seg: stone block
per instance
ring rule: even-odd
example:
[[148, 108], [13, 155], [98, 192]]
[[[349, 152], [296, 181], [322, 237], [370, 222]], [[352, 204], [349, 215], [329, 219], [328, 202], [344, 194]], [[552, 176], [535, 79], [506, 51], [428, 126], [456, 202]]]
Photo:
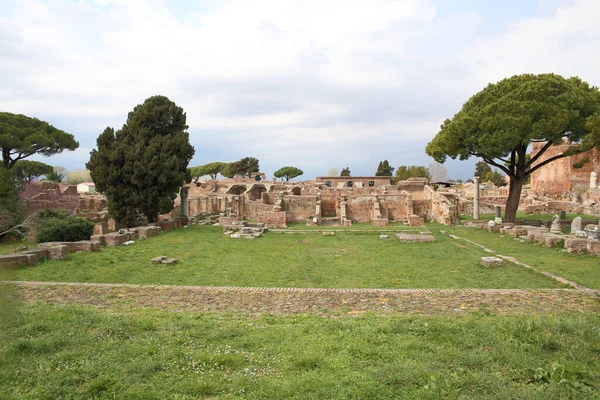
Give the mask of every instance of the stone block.
[[528, 231], [529, 227], [528, 226], [518, 225], [516, 226], [515, 226], [510, 230], [510, 234], [511, 236], [516, 238], [516, 237], [528, 235]]
[[431, 235], [417, 234], [406, 234], [400, 233], [395, 235], [398, 237], [401, 242], [406, 243], [426, 243], [435, 242], [436, 238], [435, 237]]
[[68, 258], [68, 253], [69, 253], [67, 245], [58, 245], [50, 247], [47, 248], [48, 254], [48, 258], [50, 259], [54, 259], [63, 260]]
[[158, 226], [142, 226], [140, 227], [132, 228], [132, 231], [136, 234], [138, 238], [142, 239], [155, 236], [161, 233], [162, 229]]
[[503, 265], [504, 260], [500, 258], [496, 257], [481, 257], [480, 262], [482, 266], [487, 267], [498, 267]]
[[162, 230], [163, 231], [168, 231], [176, 229], [180, 227], [179, 220], [175, 219], [172, 219], [168, 220], [160, 221], [158, 224]]
[[565, 238], [563, 236], [551, 234], [547, 234], [544, 239], [544, 245], [547, 247], [561, 247], [564, 243]]
[[109, 232], [108, 223], [106, 222], [98, 222], [100, 223], [96, 223], [94, 227], [93, 235], [100, 235], [105, 234]]
[[178, 260], [175, 258], [170, 258], [166, 256], [159, 256], [157, 257], [156, 257], [151, 260], [153, 264], [159, 264], [170, 265], [175, 264]]
[[390, 220], [381, 218], [382, 219], [373, 219], [371, 223], [372, 223], [372, 226], [383, 227], [383, 226], [387, 226], [389, 225], [389, 221]]
[[100, 244], [101, 245], [105, 245], [105, 240], [104, 235], [93, 235], [90, 237], [90, 241], [96, 242]]
[[420, 216], [413, 214], [408, 217], [409, 226], [424, 226], [424, 218]]
[[379, 238], [383, 240], [386, 239], [388, 239], [389, 236], [387, 235], [380, 235]]
[[598, 256], [600, 256], [600, 240], [594, 239], [588, 239], [587, 242], [587, 250], [590, 254]]
[[133, 232], [120, 233], [111, 233], [104, 235], [103, 234], [105, 246], [117, 246], [121, 245], [126, 242], [135, 238], [135, 233]]
[[587, 250], [587, 245], [588, 239], [570, 238], [569, 239], [565, 240], [565, 249], [566, 247], [568, 253], [585, 253]]

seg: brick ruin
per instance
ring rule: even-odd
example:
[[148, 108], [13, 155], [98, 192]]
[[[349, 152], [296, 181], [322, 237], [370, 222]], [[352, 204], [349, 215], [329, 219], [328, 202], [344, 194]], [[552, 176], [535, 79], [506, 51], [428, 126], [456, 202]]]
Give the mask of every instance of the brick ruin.
[[[600, 159], [598, 149], [594, 148], [588, 152], [570, 157], [565, 157], [554, 161], [531, 174], [531, 190], [539, 196], [547, 196], [556, 198], [563, 197], [568, 197], [573, 191], [584, 191], [590, 188], [590, 176], [592, 172], [600, 173]], [[570, 146], [570, 142], [565, 144], [555, 145], [549, 148], [540, 158], [540, 162], [565, 151]], [[545, 144], [545, 142], [532, 143], [532, 157], [536, 155]], [[576, 165], [586, 159], [589, 161], [581, 167], [576, 169]]]
[[268, 181], [262, 178], [212, 180], [187, 186], [187, 195], [183, 196], [184, 208], [188, 209], [187, 214], [181, 207], [182, 195], [176, 201], [176, 206], [171, 216], [185, 215], [220, 214], [221, 223], [228, 224], [235, 220], [249, 220], [261, 222], [272, 228], [286, 227], [288, 223], [301, 222], [311, 225], [329, 226], [333, 225], [346, 226], [356, 223], [370, 223], [376, 226], [385, 226], [392, 222], [406, 223], [410, 225], [422, 225], [424, 220], [434, 220], [450, 225], [458, 221], [458, 197], [448, 192], [437, 192], [422, 179], [402, 181], [395, 185], [391, 184], [389, 177], [318, 177], [314, 180], [295, 183]]

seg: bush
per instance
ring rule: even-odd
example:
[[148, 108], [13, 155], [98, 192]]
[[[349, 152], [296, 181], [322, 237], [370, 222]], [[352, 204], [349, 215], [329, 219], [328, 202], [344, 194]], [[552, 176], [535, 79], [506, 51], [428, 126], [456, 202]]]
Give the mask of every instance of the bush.
[[36, 239], [40, 242], [69, 241], [89, 240], [94, 230], [94, 223], [83, 218], [72, 216], [65, 212], [60, 211], [58, 212], [47, 209], [38, 213], [37, 218], [37, 232]]

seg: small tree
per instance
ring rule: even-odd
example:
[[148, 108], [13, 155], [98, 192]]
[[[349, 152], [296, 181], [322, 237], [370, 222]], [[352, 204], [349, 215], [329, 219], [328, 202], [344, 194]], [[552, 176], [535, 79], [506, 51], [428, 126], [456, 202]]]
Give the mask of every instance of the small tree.
[[245, 177], [250, 178], [252, 173], [259, 172], [259, 160], [253, 157], [246, 157], [242, 159], [231, 164], [230, 168], [235, 175], [239, 175]]
[[407, 180], [410, 178], [426, 178], [428, 181], [432, 179], [429, 171], [426, 167], [422, 166], [399, 166], [396, 172], [395, 184], [400, 181]]
[[61, 166], [54, 166], [52, 172], [46, 175], [46, 179], [54, 182], [59, 183], [63, 182], [64, 179], [66, 175], [66, 168], [65, 168]]
[[116, 220], [130, 224], [141, 214], [145, 214], [149, 222], [156, 222], [160, 213], [167, 213], [173, 209], [173, 204], [181, 186], [191, 180], [187, 167], [194, 153], [194, 149], [189, 142], [188, 127], [184, 110], [164, 96], [153, 96], [130, 112], [127, 119], [121, 130], [115, 132], [113, 128], [107, 128], [97, 139], [97, 150], [92, 150], [90, 160], [86, 165], [98, 190], [107, 196], [109, 203], [109, 211]]
[[393, 172], [395, 168], [390, 166], [388, 160], [384, 160], [379, 163], [375, 176], [393, 176]]
[[28, 183], [42, 176], [52, 174], [54, 170], [52, 166], [39, 162], [35, 161], [25, 160], [19, 160], [14, 164], [13, 169], [15, 176], [17, 180], [24, 183]]
[[92, 181], [90, 173], [88, 170], [71, 170], [66, 172], [66, 178], [65, 180], [67, 184], [71, 185], [75, 185], [84, 182], [88, 182]]
[[300, 169], [295, 167], [289, 166], [285, 166], [287, 167], [283, 167], [278, 170], [274, 172], [274, 176], [278, 178], [282, 178], [283, 177], [287, 181], [296, 177], [299, 176], [303, 175], [303, 171]]
[[194, 183], [198, 183], [199, 179], [203, 176], [209, 176], [213, 179], [217, 179], [218, 174], [220, 173], [227, 164], [228, 163], [222, 162], [214, 162], [203, 165], [189, 168], [190, 175]]
[[60, 153], [64, 150], [74, 150], [78, 148], [79, 144], [74, 138], [74, 136], [56, 128], [44, 121], [19, 114], [14, 114], [6, 112], [0, 112], [0, 150], [2, 154], [3, 167], [7, 169], [13, 168], [16, 162], [27, 157], [37, 154], [48, 156], [55, 154]]
[[351, 175], [351, 172], [349, 167], [346, 167], [342, 169], [340, 173], [340, 176], [345, 176], [347, 177]]
[[335, 177], [340, 176], [340, 169], [336, 168], [329, 168], [327, 176], [330, 177]]
[[[600, 91], [576, 77], [567, 79], [555, 74], [525, 74], [511, 77], [490, 85], [469, 99], [452, 119], [445, 121], [436, 137], [426, 147], [426, 152], [437, 161], [443, 163], [447, 157], [465, 160], [472, 156], [479, 157], [488, 164], [497, 168], [510, 177], [510, 185], [505, 214], [505, 222], [514, 222], [523, 185], [531, 174], [546, 165], [558, 159], [588, 151], [600, 142]], [[542, 161], [542, 157], [553, 145], [567, 143], [566, 150], [553, 154]], [[528, 148], [532, 142], [543, 142], [540, 152], [531, 157], [527, 157]]]

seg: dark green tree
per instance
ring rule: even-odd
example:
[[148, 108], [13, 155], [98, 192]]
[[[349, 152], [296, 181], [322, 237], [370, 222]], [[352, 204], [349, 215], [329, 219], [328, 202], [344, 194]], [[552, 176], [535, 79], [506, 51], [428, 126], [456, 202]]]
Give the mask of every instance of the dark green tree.
[[491, 168], [487, 163], [483, 161], [480, 161], [476, 163], [476, 167], [475, 169], [474, 176], [476, 176], [482, 181], [487, 174], [492, 172]]
[[497, 170], [496, 169], [494, 170], [489, 172], [484, 176], [483, 181], [486, 182], [492, 182], [495, 186], [499, 187], [507, 185], [505, 175], [504, 175]]
[[340, 176], [350, 176], [351, 174], [350, 168], [348, 167], [346, 167], [342, 169], [340, 173]]
[[[464, 160], [472, 156], [478, 157], [488, 164], [497, 168], [510, 177], [509, 195], [506, 203], [505, 222], [514, 222], [523, 185], [531, 173], [558, 159], [590, 150], [600, 142], [600, 91], [577, 77], [566, 79], [556, 74], [524, 74], [505, 79], [497, 83], [491, 84], [468, 100], [453, 118], [444, 122], [438, 134], [426, 147], [427, 154], [442, 163], [448, 158]], [[571, 143], [567, 150], [541, 160], [543, 156], [554, 144]], [[539, 152], [528, 159], [527, 148], [533, 142], [545, 142]]]
[[55, 166], [50, 173], [46, 174], [46, 179], [53, 182], [60, 183], [65, 179], [66, 175], [66, 168], [65, 168], [61, 166]]
[[44, 121], [19, 114], [14, 114], [6, 112], [0, 112], [0, 150], [2, 154], [3, 167], [9, 169], [13, 168], [17, 161], [35, 154], [40, 154], [48, 156], [62, 152], [64, 150], [74, 150], [78, 148], [79, 144], [74, 138], [74, 136], [56, 128]]
[[400, 181], [407, 180], [410, 178], [426, 178], [428, 181], [432, 179], [429, 170], [424, 166], [401, 166], [396, 170], [395, 179], [395, 183]]
[[205, 176], [209, 176], [213, 179], [217, 179], [218, 174], [221, 173], [222, 169], [228, 164], [224, 162], [213, 162], [204, 165], [192, 167], [189, 167], [190, 175], [194, 182], [197, 183], [200, 177]]
[[98, 190], [106, 195], [109, 201], [109, 211], [115, 219], [129, 225], [141, 214], [145, 215], [149, 222], [156, 222], [160, 213], [167, 213], [173, 209], [173, 203], [181, 186], [191, 180], [187, 166], [194, 153], [194, 149], [189, 142], [188, 127], [184, 110], [164, 96], [152, 96], [128, 114], [127, 121], [119, 131], [115, 132], [113, 128], [107, 128], [97, 139], [97, 150], [92, 150], [90, 160], [86, 165]]
[[282, 178], [283, 177], [287, 181], [296, 177], [303, 175], [303, 171], [300, 169], [296, 167], [289, 166], [285, 166], [274, 172], [274, 176], [278, 178]]
[[23, 216], [21, 207], [19, 205], [17, 189], [13, 170], [2, 167], [0, 167], [0, 237], [12, 228], [21, 222]]
[[35, 161], [25, 160], [20, 160], [15, 163], [13, 167], [13, 171], [17, 181], [24, 182], [28, 183], [42, 176], [48, 175], [53, 173], [53, 167], [44, 163]]
[[227, 177], [232, 178], [236, 176], [240, 176], [250, 178], [253, 172], [259, 172], [259, 160], [253, 157], [247, 157], [234, 162], [228, 163], [222, 167], [221, 171], [220, 171], [222, 175]]
[[379, 163], [375, 176], [393, 176], [393, 172], [395, 168], [390, 166], [388, 160], [384, 160]]

